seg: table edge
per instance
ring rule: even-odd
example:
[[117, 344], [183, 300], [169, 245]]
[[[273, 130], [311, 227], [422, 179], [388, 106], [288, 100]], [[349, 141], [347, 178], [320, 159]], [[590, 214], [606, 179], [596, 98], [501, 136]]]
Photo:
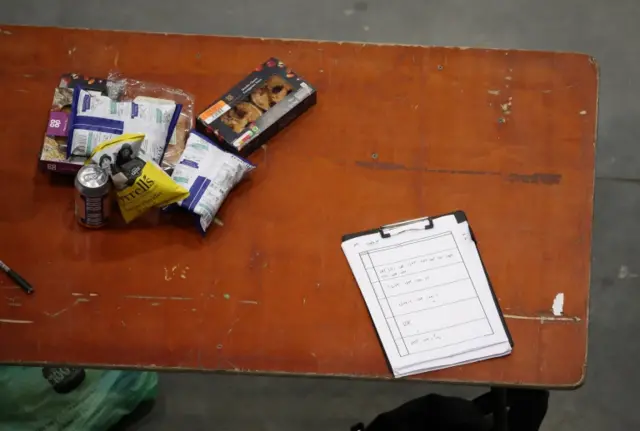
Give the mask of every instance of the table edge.
[[142, 372], [192, 373], [241, 375], [292, 378], [322, 378], [348, 380], [391, 382], [411, 382], [417, 384], [444, 384], [493, 387], [541, 389], [572, 390], [578, 389], [584, 384], [586, 372], [585, 373], [586, 364], [584, 365], [580, 380], [575, 383], [561, 384], [546, 384], [502, 382], [461, 380], [451, 379], [437, 379], [419, 378], [415, 376], [396, 378], [390, 375], [360, 375], [329, 373], [297, 372], [229, 369], [212, 369], [189, 367], [177, 367], [148, 365], [136, 366], [117, 364], [104, 364], [100, 363], [88, 364], [69, 364], [49, 362], [13, 361], [1, 361], [0, 366], [49, 367], [69, 367], [102, 370], [118, 370]]
[[170, 32], [138, 31], [123, 29], [95, 29], [83, 27], [54, 26], [46, 25], [8, 24], [5, 25], [0, 25], [0, 28], [43, 29], [66, 30], [81, 30], [79, 31], [126, 33], [148, 35], [181, 36], [192, 37], [211, 37], [235, 39], [244, 39], [266, 41], [301, 42], [310, 43], [325, 43], [342, 45], [344, 44], [366, 46], [414, 47], [419, 48], [438, 48], [465, 51], [466, 50], [493, 51], [523, 52], [540, 53], [549, 53], [584, 56], [589, 58], [599, 71], [599, 66], [595, 57], [588, 53], [577, 51], [560, 51], [552, 50], [511, 48], [497, 47], [441, 45], [408, 44], [393, 42], [376, 42], [352, 40], [347, 41], [336, 40], [293, 38], [250, 36], [225, 34], [174, 33]]

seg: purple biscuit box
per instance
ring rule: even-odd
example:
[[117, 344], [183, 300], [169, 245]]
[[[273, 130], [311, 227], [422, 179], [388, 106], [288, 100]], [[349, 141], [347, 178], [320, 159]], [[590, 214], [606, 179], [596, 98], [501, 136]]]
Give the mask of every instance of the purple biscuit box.
[[107, 87], [107, 80], [103, 79], [88, 77], [73, 73], [61, 75], [59, 86], [54, 91], [54, 96], [48, 119], [44, 140], [39, 159], [39, 166], [44, 170], [66, 174], [76, 174], [87, 159], [78, 157], [66, 158], [67, 132], [74, 89], [80, 87], [92, 91], [106, 93]]

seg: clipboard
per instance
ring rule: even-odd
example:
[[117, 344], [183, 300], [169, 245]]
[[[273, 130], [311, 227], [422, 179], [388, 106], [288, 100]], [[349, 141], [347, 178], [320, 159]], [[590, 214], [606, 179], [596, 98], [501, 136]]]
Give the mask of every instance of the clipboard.
[[434, 220], [443, 217], [453, 215], [459, 225], [465, 222], [469, 223], [469, 231], [471, 238], [475, 244], [485, 276], [487, 280], [494, 303], [510, 345], [513, 349], [514, 344], [513, 339], [508, 327], [490, 278], [480, 252], [477, 241], [465, 212], [461, 210], [456, 211], [435, 216], [425, 217], [384, 225], [377, 228], [367, 230], [343, 235], [341, 241], [344, 242], [357, 237], [379, 233], [382, 240], [387, 239], [392, 236], [401, 235], [406, 232], [420, 230], [428, 230], [434, 228]]

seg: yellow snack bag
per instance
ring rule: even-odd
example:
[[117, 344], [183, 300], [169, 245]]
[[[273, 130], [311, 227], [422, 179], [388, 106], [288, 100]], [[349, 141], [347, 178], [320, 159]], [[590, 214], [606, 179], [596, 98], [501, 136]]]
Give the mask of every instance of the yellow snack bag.
[[102, 143], [96, 147], [91, 156], [91, 161], [98, 164], [110, 174], [116, 191], [119, 206], [124, 219], [128, 223], [153, 207], [162, 207], [183, 200], [189, 196], [189, 191], [178, 184], [153, 161], [145, 160], [139, 157], [140, 149], [145, 137], [145, 134], [125, 134], [119, 137]]
[[95, 163], [99, 165], [110, 175], [112, 175], [112, 166], [116, 164], [120, 165], [138, 155], [145, 136], [144, 134], [125, 134], [116, 138], [104, 142], [95, 147], [91, 155], [87, 160], [86, 164]]
[[133, 183], [116, 192], [118, 201], [124, 220], [128, 223], [153, 207], [162, 207], [182, 200], [189, 196], [189, 192], [184, 188], [173, 181], [157, 164], [149, 161], [145, 162], [140, 159], [136, 158], [121, 168], [126, 172], [129, 180], [127, 184]]

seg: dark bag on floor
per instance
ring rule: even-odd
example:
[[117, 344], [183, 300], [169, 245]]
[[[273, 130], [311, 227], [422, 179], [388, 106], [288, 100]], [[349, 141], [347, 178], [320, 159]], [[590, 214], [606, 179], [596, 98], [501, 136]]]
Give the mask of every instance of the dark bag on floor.
[[[381, 414], [366, 428], [362, 423], [352, 427], [352, 431], [489, 431], [493, 428], [492, 413], [492, 393], [487, 393], [471, 401], [455, 397], [448, 397], [432, 394], [412, 400], [391, 411]], [[547, 412], [549, 392], [542, 390], [524, 390], [508, 389], [506, 393], [507, 418], [509, 431], [538, 431]]]
[[351, 431], [459, 431], [489, 431], [491, 423], [486, 420], [480, 409], [475, 406], [473, 402], [459, 398], [431, 394], [410, 401], [391, 411], [381, 414], [366, 428], [361, 424], [354, 426]]

